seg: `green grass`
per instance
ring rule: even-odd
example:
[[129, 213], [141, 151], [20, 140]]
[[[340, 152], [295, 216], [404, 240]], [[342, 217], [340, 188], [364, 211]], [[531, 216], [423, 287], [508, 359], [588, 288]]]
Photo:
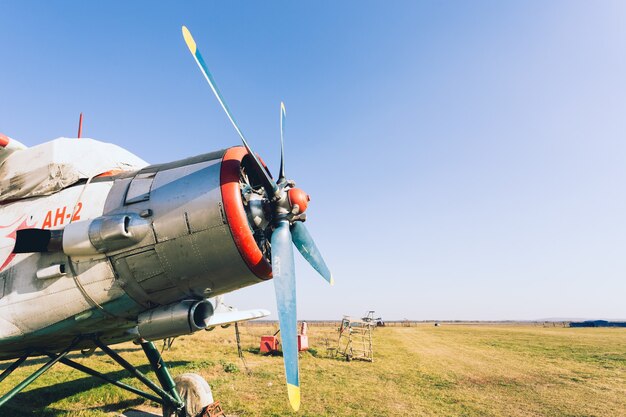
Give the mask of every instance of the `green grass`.
[[[301, 355], [302, 403], [301, 416], [620, 416], [626, 416], [626, 329], [578, 328], [546, 328], [528, 325], [444, 325], [440, 327], [428, 326], [379, 328], [374, 331], [374, 363], [328, 359], [325, 355], [327, 340], [333, 347], [337, 338], [333, 328], [310, 326], [309, 335], [312, 351]], [[274, 327], [241, 326], [246, 367], [238, 358], [233, 328], [215, 330], [177, 339], [171, 350], [164, 353], [173, 373], [196, 372], [205, 377], [228, 414], [244, 416], [282, 416], [291, 414], [286, 395], [281, 356], [266, 356], [258, 354], [260, 335], [274, 333]], [[8, 403], [0, 413], [4, 417], [31, 415], [44, 416], [115, 416], [126, 409], [155, 406], [149, 402], [61, 365], [57, 366]], [[106, 356], [96, 354], [87, 358], [72, 353], [73, 359], [134, 385], [140, 386]], [[0, 385], [0, 392], [4, 393], [43, 363], [40, 358], [29, 361]], [[148, 372], [141, 348], [129, 343], [116, 347], [123, 357]]]

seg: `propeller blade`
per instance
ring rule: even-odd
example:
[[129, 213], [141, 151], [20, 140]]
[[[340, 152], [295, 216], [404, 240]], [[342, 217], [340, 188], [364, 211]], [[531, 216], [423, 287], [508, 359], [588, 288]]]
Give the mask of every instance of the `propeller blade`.
[[281, 335], [283, 355], [289, 400], [294, 411], [298, 411], [300, 404], [300, 390], [298, 361], [297, 338], [296, 294], [295, 269], [291, 239], [291, 234], [288, 221], [282, 220], [278, 225], [271, 237], [272, 267]]
[[284, 134], [284, 127], [285, 123], [286, 113], [284, 102], [281, 101], [280, 118], [280, 124], [281, 146], [281, 154], [280, 171], [278, 181], [280, 183], [285, 180], [284, 165], [284, 142], [283, 138]]
[[242, 140], [244, 146], [254, 161], [253, 166], [260, 178], [267, 193], [273, 196], [278, 194], [279, 190], [277, 186], [248, 144], [240, 128], [234, 119], [215, 82], [191, 34], [186, 26], [182, 26], [182, 31], [184, 39], [192, 55], [224, 111]]
[[334, 285], [334, 279], [321, 254], [308, 230], [302, 222], [297, 221], [291, 226], [292, 238], [294, 244], [303, 256], [318, 273], [332, 285]]

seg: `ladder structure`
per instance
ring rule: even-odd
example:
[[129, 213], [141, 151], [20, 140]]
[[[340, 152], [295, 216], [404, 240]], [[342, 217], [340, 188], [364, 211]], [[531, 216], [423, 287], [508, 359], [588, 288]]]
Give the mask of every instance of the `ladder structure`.
[[372, 329], [375, 324], [360, 319], [356, 319], [346, 316], [344, 316], [339, 329], [338, 346], [336, 351], [336, 355], [344, 358], [348, 361], [355, 360], [361, 360], [373, 362], [373, 354]]

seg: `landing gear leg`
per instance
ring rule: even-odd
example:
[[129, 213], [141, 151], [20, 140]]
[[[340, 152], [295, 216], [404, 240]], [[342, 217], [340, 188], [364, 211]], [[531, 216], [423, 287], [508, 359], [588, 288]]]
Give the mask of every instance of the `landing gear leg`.
[[[0, 408], [2, 406], [58, 362], [140, 396], [162, 405], [164, 417], [194, 417], [204, 412], [208, 405], [214, 402], [208, 384], [197, 374], [183, 374], [177, 377], [176, 381], [172, 378], [168, 368], [157, 349], [152, 342], [142, 341], [141, 345], [151, 366], [161, 385], [156, 384], [140, 371], [105, 344], [97, 336], [91, 336], [90, 340], [112, 359], [152, 390], [156, 395], [150, 393], [121, 382], [86, 366], [66, 357], [82, 339], [75, 339], [62, 353], [36, 352], [35, 356], [45, 355], [50, 357], [49, 361], [39, 369], [7, 393], [0, 397]], [[30, 352], [18, 359], [4, 371], [0, 375], [0, 383], [25, 361], [30, 356]], [[180, 393], [189, 404], [185, 405]]]
[[141, 343], [141, 345], [152, 368], [156, 375], [163, 389], [179, 402], [183, 403], [176, 388], [176, 384], [172, 378], [167, 365], [163, 360], [161, 355], [155, 346], [153, 342], [146, 341]]
[[[66, 356], [78, 342], [77, 338], [62, 352], [58, 355], [52, 358], [40, 368], [12, 389], [0, 398], [0, 407], [1, 407], [43, 374], [47, 371], [55, 364]], [[23, 363], [27, 359], [29, 355], [25, 354], [5, 370], [0, 376], [0, 381], [4, 380], [9, 375]]]
[[151, 366], [163, 388], [165, 390], [178, 401], [186, 406], [177, 409], [175, 404], [170, 404], [164, 403], [163, 408], [163, 417], [170, 417], [174, 415], [177, 417], [195, 417], [201, 415], [209, 404], [213, 403], [213, 399], [211, 390], [208, 384], [201, 376], [191, 373], [180, 374], [174, 381], [166, 364], [163, 360], [160, 353], [153, 343], [148, 341], [143, 341], [141, 345], [149, 361]]
[[[163, 389], [181, 404], [183, 403], [177, 390], [176, 385], [170, 374], [169, 369], [158, 350], [155, 346], [153, 342], [147, 341], [140, 342], [145, 354]], [[181, 409], [175, 404], [169, 404], [165, 403], [163, 406], [163, 413], [164, 417], [169, 417], [175, 414], [179, 417], [186, 417], [187, 414], [184, 407]]]
[[156, 393], [157, 393], [162, 401], [158, 401], [163, 405], [164, 409], [170, 411], [170, 414], [163, 414], [169, 417], [174, 413], [178, 416], [185, 417], [184, 404], [180, 397], [167, 367], [160, 354], [152, 342], [143, 341], [141, 345], [145, 352], [150, 364], [163, 388], [160, 387], [149, 379], [142, 373], [112, 350], [98, 339], [94, 339], [95, 344], [105, 353]]
[[[200, 375], [188, 373], [177, 376], [176, 380], [172, 379], [169, 369], [153, 342], [143, 341], [141, 345], [152, 368], [164, 390], [179, 403], [172, 404], [165, 402], [163, 405], [163, 417], [170, 417], [174, 415], [177, 417], [193, 417], [199, 415], [207, 405], [213, 403], [213, 399], [210, 388], [206, 381]], [[184, 402], [185, 406], [181, 408], [178, 404], [183, 404]]]

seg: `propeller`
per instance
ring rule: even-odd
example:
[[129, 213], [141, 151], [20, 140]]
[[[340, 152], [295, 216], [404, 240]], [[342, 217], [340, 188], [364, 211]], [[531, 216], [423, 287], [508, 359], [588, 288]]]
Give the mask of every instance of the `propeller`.
[[302, 255], [317, 272], [332, 285], [334, 285], [334, 279], [321, 254], [308, 230], [302, 222], [294, 222], [291, 226], [292, 241]]
[[239, 135], [248, 153], [252, 159], [252, 168], [261, 180], [271, 210], [271, 225], [273, 231], [270, 237], [272, 273], [275, 289], [280, 328], [282, 336], [283, 355], [289, 400], [293, 410], [298, 411], [300, 404], [300, 389], [298, 359], [295, 267], [292, 243], [296, 247], [313, 268], [332, 285], [333, 281], [332, 275], [307, 229], [303, 223], [310, 198], [303, 190], [295, 187], [295, 182], [286, 179], [284, 171], [284, 128], [286, 113], [284, 103], [281, 102], [280, 119], [281, 147], [281, 159], [278, 183], [275, 182], [252, 150], [226, 104], [189, 30], [183, 25], [182, 30], [184, 39], [191, 53], [221, 106]]
[[284, 142], [283, 138], [284, 134], [284, 124], [286, 116], [286, 111], [284, 103], [281, 100], [280, 117], [280, 127], [281, 149], [281, 157], [279, 177], [278, 182], [279, 184], [285, 181], [284, 164]]
[[208, 68], [205, 63], [189, 30], [185, 26], [181, 26], [184, 39], [192, 55], [224, 111], [242, 140], [244, 146], [253, 160], [254, 169], [261, 179], [266, 191], [272, 190], [276, 195], [279, 191], [278, 187], [263, 166], [255, 154], [251, 149], [236, 121], [232, 115], [219, 90]]
[[299, 410], [300, 400], [299, 375], [297, 339], [295, 270], [290, 228], [288, 220], [280, 220], [271, 237], [272, 253], [272, 271], [278, 309], [279, 321], [289, 401], [295, 411]]

